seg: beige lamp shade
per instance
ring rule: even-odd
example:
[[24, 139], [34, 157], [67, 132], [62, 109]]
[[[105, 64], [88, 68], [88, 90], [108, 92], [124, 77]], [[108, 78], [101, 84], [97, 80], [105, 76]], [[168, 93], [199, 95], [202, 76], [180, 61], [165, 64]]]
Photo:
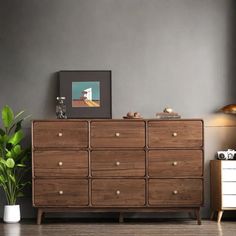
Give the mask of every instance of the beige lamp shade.
[[223, 113], [236, 114], [236, 104], [230, 104], [228, 105], [227, 105], [221, 108], [220, 111], [225, 112]]

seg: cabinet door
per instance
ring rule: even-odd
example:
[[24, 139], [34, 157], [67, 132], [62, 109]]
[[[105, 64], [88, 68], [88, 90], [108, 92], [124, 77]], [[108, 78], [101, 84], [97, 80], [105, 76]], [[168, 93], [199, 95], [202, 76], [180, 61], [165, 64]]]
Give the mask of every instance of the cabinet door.
[[118, 206], [122, 207], [127, 206], [144, 206], [145, 202], [145, 179], [129, 179], [131, 180], [125, 179], [93, 179], [92, 182], [92, 204], [95, 206]]
[[84, 177], [88, 175], [88, 152], [86, 151], [76, 151], [62, 150], [58, 151], [48, 150], [43, 150], [41, 151], [34, 151], [33, 155], [34, 165], [34, 176], [37, 177], [67, 177], [71, 176], [76, 177]]
[[201, 148], [203, 145], [203, 124], [201, 120], [194, 120], [184, 121], [181, 120], [177, 121], [148, 121], [148, 129], [149, 147], [168, 148]]
[[145, 122], [143, 121], [93, 121], [95, 122], [91, 122], [91, 146], [94, 147], [124, 147], [122, 148], [129, 147], [144, 147], [145, 145]]
[[141, 177], [145, 175], [145, 151], [139, 150], [122, 150], [124, 151], [118, 150], [108, 151], [102, 150], [104, 151], [92, 151], [91, 154], [91, 166], [92, 176], [99, 177], [109, 176], [112, 177], [127, 177], [134, 176]]
[[202, 204], [203, 196], [202, 198], [203, 183], [202, 179], [149, 179], [149, 204], [153, 206], [161, 206], [159, 207], [166, 206], [172, 207], [187, 206], [192, 206], [194, 205], [199, 206]]
[[88, 205], [88, 180], [82, 179], [34, 179], [34, 206], [63, 206], [67, 207], [74, 206], [84, 206]]
[[50, 147], [60, 148], [69, 147], [88, 147], [88, 125], [86, 121], [67, 121], [43, 122], [37, 121], [33, 123], [33, 146], [37, 148]]
[[166, 177], [164, 178], [173, 177], [201, 177], [203, 174], [203, 150], [152, 150], [148, 152], [149, 174], [150, 177]]

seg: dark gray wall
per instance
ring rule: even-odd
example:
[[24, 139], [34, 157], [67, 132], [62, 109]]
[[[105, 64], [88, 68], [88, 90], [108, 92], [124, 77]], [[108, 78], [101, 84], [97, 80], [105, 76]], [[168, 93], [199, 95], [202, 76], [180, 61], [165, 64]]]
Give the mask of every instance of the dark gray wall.
[[[235, 1], [231, 0], [4, 0], [0, 0], [0, 106], [7, 104], [18, 110], [24, 109], [35, 118], [55, 118], [55, 98], [57, 94], [56, 72], [60, 70], [112, 70], [113, 76], [112, 96], [113, 104], [113, 118], [120, 118], [128, 111], [139, 111], [146, 118], [154, 117], [155, 113], [170, 105], [184, 117], [203, 117], [206, 121], [206, 206], [203, 210], [204, 216], [208, 216], [209, 208], [209, 172], [208, 168], [209, 160], [214, 158], [215, 151], [222, 148], [233, 147], [236, 139], [234, 127], [227, 127], [226, 123], [235, 126], [235, 119], [231, 118], [227, 121], [214, 115], [214, 111], [223, 105], [235, 102], [235, 30]], [[23, 201], [23, 215], [27, 217], [33, 216], [31, 205], [31, 197], [29, 193]], [[26, 126], [29, 133], [29, 122]]]

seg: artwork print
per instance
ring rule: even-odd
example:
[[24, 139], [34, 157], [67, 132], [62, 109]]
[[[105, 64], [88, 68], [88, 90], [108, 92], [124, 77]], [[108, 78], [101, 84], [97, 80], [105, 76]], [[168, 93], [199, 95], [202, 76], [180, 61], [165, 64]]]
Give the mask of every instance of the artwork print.
[[72, 82], [72, 107], [100, 107], [100, 82], [98, 81], [84, 81], [80, 82]]

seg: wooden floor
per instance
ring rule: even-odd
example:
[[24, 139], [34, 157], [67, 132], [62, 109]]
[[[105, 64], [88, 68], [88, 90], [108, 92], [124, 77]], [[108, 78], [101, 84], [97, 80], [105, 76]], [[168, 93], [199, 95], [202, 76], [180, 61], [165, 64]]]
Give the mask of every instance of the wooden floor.
[[195, 220], [180, 220], [176, 221], [170, 220], [149, 222], [145, 220], [146, 221], [132, 221], [119, 224], [115, 222], [103, 223], [105, 222], [97, 223], [90, 222], [82, 223], [78, 221], [68, 222], [46, 222], [41, 225], [36, 225], [34, 221], [28, 222], [22, 222], [19, 224], [6, 224], [0, 223], [0, 235], [3, 236], [66, 236], [104, 236], [114, 236], [118, 235], [133, 236], [176, 236], [226, 236], [236, 236], [236, 221], [222, 221], [221, 225], [213, 221], [203, 221], [201, 226], [197, 225]]

